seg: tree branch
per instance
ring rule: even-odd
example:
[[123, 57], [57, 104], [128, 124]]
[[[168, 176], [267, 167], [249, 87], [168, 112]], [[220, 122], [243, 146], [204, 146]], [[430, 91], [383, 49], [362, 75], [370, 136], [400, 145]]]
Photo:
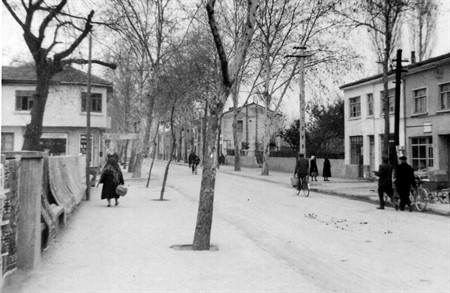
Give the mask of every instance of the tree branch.
[[45, 31], [48, 25], [62, 9], [66, 4], [67, 2], [67, 0], [63, 0], [53, 9], [51, 9], [49, 13], [42, 22], [39, 28], [39, 34], [38, 38], [40, 42], [42, 42], [45, 36]]
[[209, 0], [206, 5], [206, 8], [208, 16], [209, 23], [214, 40], [216, 46], [220, 61], [220, 65], [223, 79], [225, 85], [230, 86], [232, 82], [230, 78], [228, 66], [228, 60], [219, 31], [215, 17], [214, 12], [215, 14], [214, 8], [215, 0]]
[[[88, 64], [89, 61], [85, 59], [73, 58], [71, 59], [66, 59], [61, 61], [61, 63], [64, 67], [64, 65], [77, 64]], [[113, 63], [110, 63], [93, 59], [95, 60], [91, 60], [92, 63], [101, 65], [112, 69], [116, 69], [117, 68], [117, 64]]]
[[72, 44], [68, 49], [55, 55], [54, 58], [55, 61], [60, 61], [64, 58], [70, 55], [78, 46], [82, 41], [88, 34], [91, 31], [92, 27], [91, 21], [94, 14], [94, 13], [93, 9], [89, 14], [86, 22], [84, 31], [82, 33]]
[[20, 19], [12, 8], [9, 4], [7, 0], [2, 0], [3, 4], [5, 5], [7, 9], [16, 21], [22, 28], [25, 32], [25, 26], [23, 22]]

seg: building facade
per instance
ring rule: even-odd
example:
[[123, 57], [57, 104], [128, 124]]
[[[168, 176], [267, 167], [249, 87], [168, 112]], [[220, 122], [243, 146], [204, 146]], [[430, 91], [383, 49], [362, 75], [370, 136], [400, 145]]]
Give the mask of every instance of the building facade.
[[[443, 174], [449, 181], [450, 149], [450, 54], [445, 54], [418, 63], [414, 63], [405, 67], [407, 71], [402, 74], [402, 82], [401, 87], [399, 143], [398, 152], [407, 156], [409, 164], [417, 171], [426, 171], [430, 173]], [[345, 104], [345, 156], [346, 176], [351, 177], [360, 177], [369, 178], [373, 177], [372, 171], [376, 170], [381, 162], [384, 132], [383, 93], [382, 74], [343, 85]], [[394, 72], [389, 73], [389, 95], [390, 137], [394, 136], [395, 85], [394, 80]]]
[[[237, 117], [237, 138], [239, 147], [242, 155], [255, 156], [255, 150], [262, 150], [263, 139], [265, 132], [265, 108], [262, 106], [255, 103], [250, 103], [239, 108], [239, 113]], [[221, 124], [221, 148], [224, 155], [234, 153], [233, 123], [234, 117], [234, 111], [232, 107], [229, 110], [223, 113]], [[279, 137], [274, 136], [271, 142], [273, 148], [280, 148], [280, 141]], [[277, 115], [275, 124], [279, 126], [282, 121], [282, 115], [276, 114]], [[273, 111], [269, 110], [269, 115], [274, 115]]]
[[[71, 67], [66, 67], [63, 71], [55, 75], [52, 81], [45, 110], [41, 140], [42, 149], [52, 155], [77, 155], [86, 153], [86, 123], [87, 117], [86, 110], [87, 74]], [[16, 151], [21, 150], [23, 144], [26, 125], [30, 123], [31, 117], [30, 111], [33, 104], [36, 82], [36, 74], [34, 66], [26, 66], [22, 67], [2, 67], [2, 108], [1, 151]], [[91, 80], [91, 115], [92, 165], [99, 165], [103, 151], [104, 143], [101, 136], [110, 126], [110, 119], [107, 114], [107, 97], [112, 91], [112, 83], [92, 75]]]

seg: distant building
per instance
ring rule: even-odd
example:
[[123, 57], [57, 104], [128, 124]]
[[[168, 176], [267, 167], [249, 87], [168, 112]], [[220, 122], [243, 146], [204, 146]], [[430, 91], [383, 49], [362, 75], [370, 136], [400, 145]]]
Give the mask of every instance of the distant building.
[[[237, 118], [237, 138], [239, 147], [242, 155], [255, 156], [255, 151], [257, 148], [262, 151], [262, 146], [265, 130], [265, 119], [264, 114], [265, 108], [262, 106], [255, 103], [250, 103], [239, 108], [240, 111]], [[222, 150], [225, 155], [230, 154], [234, 152], [233, 124], [234, 114], [233, 108], [229, 108], [229, 110], [223, 113], [221, 128], [221, 140]], [[279, 137], [274, 136], [271, 141], [272, 148], [279, 149], [280, 147], [280, 141]], [[282, 119], [282, 115], [277, 112], [277, 123], [280, 123]], [[274, 112], [269, 109], [269, 115], [273, 116]]]
[[[52, 84], [50, 88], [45, 110], [41, 142], [43, 149], [51, 155], [78, 155], [86, 152], [86, 108], [87, 74], [71, 67], [66, 67], [63, 71], [56, 74], [52, 80]], [[24, 141], [23, 137], [26, 127], [30, 122], [36, 83], [36, 72], [34, 66], [12, 67], [2, 67], [2, 115], [1, 138], [1, 151], [16, 151], [21, 150]], [[103, 149], [102, 133], [110, 127], [110, 119], [107, 114], [107, 96], [112, 93], [113, 88], [112, 83], [92, 75], [91, 82], [91, 108], [92, 164], [97, 166], [100, 162], [100, 156]]]
[[[424, 170], [435, 173], [446, 174], [449, 181], [450, 149], [450, 54], [446, 54], [406, 66], [407, 72], [402, 74], [400, 113], [399, 147], [415, 170]], [[383, 145], [384, 125], [384, 115], [382, 109], [382, 96], [383, 90], [382, 75], [378, 75], [343, 85], [345, 104], [345, 157], [346, 173], [348, 177], [372, 177], [372, 171], [377, 169], [381, 161]], [[394, 102], [395, 76], [394, 72], [389, 72], [389, 94], [390, 135], [393, 139], [394, 131]]]

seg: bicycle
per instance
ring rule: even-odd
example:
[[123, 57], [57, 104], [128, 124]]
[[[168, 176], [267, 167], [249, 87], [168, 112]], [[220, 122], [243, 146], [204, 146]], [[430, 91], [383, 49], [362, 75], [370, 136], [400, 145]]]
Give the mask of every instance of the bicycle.
[[419, 212], [423, 212], [425, 209], [429, 201], [429, 193], [427, 189], [422, 187], [422, 185], [423, 181], [418, 177], [416, 177], [416, 183], [417, 187], [415, 191], [412, 187], [410, 193], [411, 206], [412, 204]]
[[310, 186], [308, 181], [307, 176], [303, 176], [305, 177], [301, 177], [299, 181], [298, 193], [296, 194], [299, 195], [301, 191], [302, 193], [305, 197], [308, 197], [310, 192]]

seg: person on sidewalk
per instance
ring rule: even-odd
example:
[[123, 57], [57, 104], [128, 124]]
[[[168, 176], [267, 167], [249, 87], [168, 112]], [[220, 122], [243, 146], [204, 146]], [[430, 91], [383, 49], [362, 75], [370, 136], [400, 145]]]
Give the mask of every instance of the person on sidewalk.
[[200, 162], [200, 158], [193, 152], [189, 155], [189, 167], [193, 168], [192, 169], [192, 174], [197, 174], [197, 168]]
[[316, 165], [316, 160], [315, 156], [312, 156], [311, 158], [310, 171], [311, 181], [317, 181], [318, 172], [317, 163]]
[[103, 183], [102, 191], [101, 196], [101, 200], [106, 199], [108, 203], [106, 207], [111, 207], [111, 199], [114, 198], [116, 207], [119, 203], [119, 196], [116, 192], [117, 185], [124, 184], [124, 178], [116, 159], [113, 157], [109, 157], [107, 162], [102, 172], [97, 188], [100, 183]]
[[393, 199], [394, 192], [392, 186], [392, 173], [393, 167], [388, 162], [388, 156], [382, 156], [382, 165], [379, 165], [378, 171], [374, 171], [374, 174], [379, 177], [378, 184], [379, 206], [377, 209], [384, 209], [385, 205], [384, 198], [384, 192], [391, 198], [391, 202], [393, 202], [395, 206], [396, 210], [398, 210], [398, 206], [395, 203]]
[[301, 190], [304, 177], [307, 181], [308, 175], [309, 164], [308, 159], [304, 158], [304, 154], [300, 153], [299, 153], [296, 160], [296, 163], [294, 171], [294, 178], [297, 174], [299, 181], [299, 182], [297, 186], [297, 190]]
[[331, 166], [330, 162], [328, 158], [325, 158], [323, 166], [323, 173], [324, 181], [329, 181], [329, 179], [327, 178], [331, 177]]
[[406, 163], [407, 159], [404, 155], [399, 158], [400, 163], [397, 168], [394, 181], [396, 187], [400, 197], [400, 210], [404, 210], [406, 205], [408, 205], [410, 211], [412, 211], [412, 205], [409, 197], [411, 186], [416, 190], [416, 184], [413, 167]]

